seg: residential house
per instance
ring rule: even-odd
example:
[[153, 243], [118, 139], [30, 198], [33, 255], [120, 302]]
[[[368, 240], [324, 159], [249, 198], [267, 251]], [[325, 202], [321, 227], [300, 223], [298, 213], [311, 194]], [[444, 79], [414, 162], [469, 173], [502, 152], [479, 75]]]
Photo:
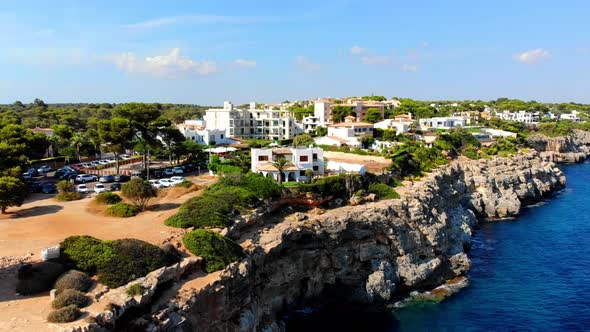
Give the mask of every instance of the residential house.
[[199, 120], [187, 120], [182, 123], [176, 125], [176, 127], [183, 135], [186, 139], [205, 145], [223, 145], [236, 143], [236, 141], [227, 137], [226, 130], [220, 129], [207, 129], [205, 120], [197, 119]]
[[463, 127], [467, 124], [464, 118], [456, 117], [435, 117], [433, 118], [425, 118], [419, 120], [420, 127], [424, 129], [450, 129], [458, 127]]
[[355, 164], [345, 163], [333, 161], [328, 161], [326, 165], [326, 169], [328, 173], [337, 174], [358, 174], [363, 175], [366, 173], [366, 169], [365, 165], [361, 164]]
[[379, 101], [367, 100], [363, 100], [359, 98], [350, 98], [345, 100], [323, 99], [317, 100], [314, 104], [314, 116], [322, 123], [333, 123], [331, 109], [337, 106], [346, 106], [351, 108], [355, 112], [355, 116], [361, 121], [364, 121], [367, 111], [372, 108], [380, 110], [382, 118], [384, 116], [385, 110], [391, 110], [400, 105], [400, 101], [396, 100]]
[[579, 113], [575, 110], [568, 114], [566, 113], [561, 114], [559, 118], [561, 119], [559, 120], [569, 120], [571, 121], [578, 122], [580, 121], [580, 117], [578, 115]]
[[[278, 182], [280, 175], [283, 181], [305, 181], [309, 180], [305, 174], [307, 170], [311, 170], [313, 174], [323, 176], [325, 171], [324, 166], [323, 150], [320, 148], [305, 148], [293, 147], [289, 148], [259, 149], [251, 149], [251, 168], [252, 172], [261, 174], [272, 178]], [[272, 164], [280, 158], [285, 158], [289, 163], [281, 176], [277, 168]]]
[[226, 101], [222, 109], [208, 109], [204, 118], [207, 125], [207, 129], [217, 129], [226, 131], [226, 136], [247, 139], [269, 139], [274, 140], [285, 139], [289, 139], [300, 133], [300, 130], [296, 123], [293, 112], [287, 109], [276, 109], [273, 107], [267, 107], [263, 109], [256, 108], [256, 103], [250, 103], [249, 108], [244, 110], [235, 108], [232, 103]]
[[520, 122], [525, 123], [535, 123], [539, 122], [540, 118], [540, 112], [531, 112], [522, 110], [515, 112], [508, 111], [495, 112], [495, 116], [499, 118], [504, 120]]
[[315, 139], [315, 143], [319, 145], [326, 145], [339, 146], [343, 145], [350, 146], [361, 146], [360, 139], [364, 137], [372, 137], [373, 135], [374, 128], [373, 124], [357, 121], [357, 118], [351, 116], [347, 116], [344, 122], [335, 124], [328, 125], [326, 137], [322, 137]]
[[374, 124], [374, 128], [386, 130], [395, 130], [397, 134], [405, 133], [409, 131], [414, 124], [415, 126], [415, 122], [413, 119], [411, 114], [402, 114], [397, 116], [392, 119], [386, 119], [382, 121], [378, 122]]

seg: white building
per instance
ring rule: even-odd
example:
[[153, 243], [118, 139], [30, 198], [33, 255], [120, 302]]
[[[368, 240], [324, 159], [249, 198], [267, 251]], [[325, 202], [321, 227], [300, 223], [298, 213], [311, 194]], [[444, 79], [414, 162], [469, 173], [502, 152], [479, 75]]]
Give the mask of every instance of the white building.
[[269, 107], [262, 109], [256, 108], [256, 103], [250, 103], [249, 109], [242, 110], [235, 108], [232, 103], [226, 101], [222, 109], [208, 109], [204, 118], [207, 125], [207, 129], [217, 129], [226, 131], [226, 136], [239, 138], [252, 139], [269, 139], [273, 140], [284, 139], [290, 139], [301, 132], [295, 121], [294, 115], [292, 111], [285, 109], [276, 109]]
[[325, 137], [316, 138], [314, 141], [317, 145], [344, 146], [343, 145], [354, 147], [359, 147], [362, 145], [360, 139], [364, 137], [372, 137], [374, 129], [373, 124], [369, 123], [355, 121], [355, 117], [347, 116], [345, 122], [328, 125], [327, 132], [327, 136]]
[[416, 122], [412, 118], [411, 114], [403, 114], [399, 115], [392, 119], [386, 119], [382, 121], [378, 122], [374, 124], [374, 128], [386, 130], [395, 130], [397, 134], [405, 133], [409, 131], [411, 127]]
[[432, 128], [437, 129], [449, 129], [457, 127], [463, 127], [467, 124], [464, 118], [456, 117], [457, 118], [445, 117], [435, 117], [433, 118], [429, 118], [419, 119], [419, 123], [422, 128], [428, 129]]
[[497, 112], [495, 113], [496, 117], [504, 120], [520, 122], [525, 123], [535, 123], [539, 122], [540, 117], [538, 112], [530, 112], [522, 110], [515, 112], [507, 111]]
[[309, 180], [305, 174], [307, 170], [311, 170], [314, 175], [324, 176], [324, 165], [323, 150], [319, 148], [277, 148], [273, 149], [251, 149], [251, 168], [252, 172], [261, 174], [265, 176], [271, 176], [274, 180], [279, 181], [279, 170], [273, 164], [278, 158], [284, 158], [290, 163], [282, 173], [283, 181], [304, 181]]
[[307, 116], [302, 119], [301, 126], [301, 130], [306, 133], [315, 133], [318, 127], [322, 126], [323, 127], [327, 126], [326, 125], [325, 123], [321, 122], [319, 117], [314, 116]]
[[565, 113], [560, 115], [560, 120], [570, 120], [575, 122], [579, 122], [580, 120], [580, 118], [578, 116], [579, 113], [575, 110], [569, 114]]
[[366, 173], [366, 169], [365, 165], [361, 164], [356, 164], [344, 163], [332, 161], [327, 161], [326, 168], [329, 173], [342, 174], [358, 174], [363, 175]]
[[237, 142], [233, 140], [228, 138], [225, 130], [219, 129], [207, 129], [205, 121], [200, 119], [198, 120], [186, 120], [185, 122], [176, 125], [177, 129], [181, 132], [186, 139], [205, 145], [213, 145], [211, 144], [219, 145], [232, 144]]
[[481, 132], [490, 136], [491, 137], [500, 137], [504, 138], [508, 137], [512, 137], [516, 138], [517, 137], [517, 133], [497, 129], [487, 128], [483, 128], [482, 127]]
[[366, 114], [369, 109], [379, 109], [383, 118], [385, 110], [392, 110], [400, 105], [400, 101], [395, 99], [383, 101], [363, 100], [360, 98], [350, 98], [344, 100], [322, 99], [315, 101], [314, 106], [314, 117], [318, 118], [321, 123], [333, 123], [331, 116], [331, 111], [333, 107], [342, 106], [350, 107], [360, 121], [364, 121]]

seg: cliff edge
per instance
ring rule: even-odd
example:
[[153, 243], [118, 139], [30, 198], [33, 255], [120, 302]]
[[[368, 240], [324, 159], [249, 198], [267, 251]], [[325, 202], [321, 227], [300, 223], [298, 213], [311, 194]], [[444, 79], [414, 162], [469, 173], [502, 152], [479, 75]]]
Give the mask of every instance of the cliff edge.
[[201, 288], [185, 292], [170, 303], [166, 309], [153, 316], [159, 319], [151, 323], [154, 329], [170, 330], [170, 325], [163, 329], [161, 323], [173, 315], [179, 323], [174, 329], [206, 331], [228, 331], [283, 330], [278, 314], [311, 303], [320, 303], [332, 300], [378, 305], [384, 304], [412, 291], [432, 288], [451, 278], [464, 274], [470, 268], [470, 261], [465, 252], [469, 246], [473, 229], [479, 218], [504, 218], [517, 216], [523, 205], [535, 202], [565, 186], [565, 177], [553, 162], [554, 156], [548, 153], [531, 152], [510, 157], [471, 161], [456, 161], [437, 170], [420, 181], [406, 186], [400, 199], [335, 209], [320, 215], [295, 219], [291, 217], [253, 237], [248, 257], [231, 265], [219, 275], [218, 279]]

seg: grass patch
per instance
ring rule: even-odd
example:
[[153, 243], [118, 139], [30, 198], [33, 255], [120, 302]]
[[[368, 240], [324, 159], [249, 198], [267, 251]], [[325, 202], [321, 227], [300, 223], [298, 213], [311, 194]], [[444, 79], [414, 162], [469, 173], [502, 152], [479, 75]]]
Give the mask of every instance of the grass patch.
[[67, 192], [63, 191], [65, 192], [59, 192], [55, 197], [56, 200], [61, 202], [65, 202], [79, 200], [81, 199], [81, 194], [77, 192]]
[[142, 293], [146, 290], [145, 289], [142, 285], [138, 284], [133, 284], [126, 289], [126, 294], [130, 296], [134, 296], [144, 294]]
[[378, 199], [395, 199], [400, 198], [400, 195], [391, 187], [385, 184], [381, 183], [371, 183], [368, 187], [367, 191], [376, 195]]
[[118, 203], [122, 201], [121, 197], [118, 195], [114, 193], [110, 192], [103, 192], [101, 193], [100, 193], [96, 196], [95, 201], [100, 204], [109, 205], [117, 204]]
[[131, 205], [124, 202], [120, 202], [111, 206], [105, 211], [106, 215], [116, 217], [126, 218], [135, 216], [139, 213], [139, 209], [134, 206]]

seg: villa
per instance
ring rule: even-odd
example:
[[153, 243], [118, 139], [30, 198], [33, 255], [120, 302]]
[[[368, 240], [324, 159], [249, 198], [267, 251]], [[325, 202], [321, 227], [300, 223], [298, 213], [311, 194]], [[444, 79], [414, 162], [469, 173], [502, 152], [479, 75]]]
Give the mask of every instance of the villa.
[[[289, 148], [259, 149], [251, 149], [251, 168], [252, 172], [261, 174], [265, 176], [270, 177], [277, 181], [282, 177], [282, 181], [305, 181], [309, 180], [305, 172], [311, 170], [313, 174], [323, 176], [325, 170], [323, 154], [323, 150], [319, 148], [301, 148], [291, 147]], [[281, 174], [274, 164], [279, 158], [284, 158], [289, 162]]]

